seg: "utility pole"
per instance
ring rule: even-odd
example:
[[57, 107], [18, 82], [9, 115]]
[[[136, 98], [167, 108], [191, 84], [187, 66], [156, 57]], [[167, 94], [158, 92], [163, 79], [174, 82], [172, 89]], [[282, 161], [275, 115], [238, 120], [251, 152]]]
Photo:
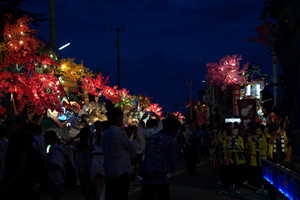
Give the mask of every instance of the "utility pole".
[[53, 52], [56, 53], [56, 31], [55, 8], [55, 0], [49, 0], [49, 27], [50, 43], [50, 47]]
[[123, 27], [121, 28], [119, 27], [115, 28], [111, 28], [111, 31], [116, 31], [117, 35], [117, 40], [116, 44], [117, 52], [117, 84], [119, 88], [121, 87], [120, 80], [120, 31], [124, 31], [126, 29]]
[[194, 118], [193, 117], [192, 112], [192, 104], [191, 106], [192, 100], [192, 91], [193, 81], [191, 78], [190, 80], [186, 82], [186, 84], [189, 89], [189, 99], [190, 107], [189, 105], [190, 119]]

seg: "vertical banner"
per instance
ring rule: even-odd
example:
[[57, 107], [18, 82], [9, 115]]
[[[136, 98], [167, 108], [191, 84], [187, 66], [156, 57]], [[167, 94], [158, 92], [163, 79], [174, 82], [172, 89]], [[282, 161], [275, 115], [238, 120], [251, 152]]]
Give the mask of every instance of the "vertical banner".
[[239, 114], [239, 115], [244, 126], [245, 127], [247, 127], [247, 124], [252, 121], [253, 122], [255, 121], [256, 115], [256, 99], [242, 99], [237, 101], [238, 104]]

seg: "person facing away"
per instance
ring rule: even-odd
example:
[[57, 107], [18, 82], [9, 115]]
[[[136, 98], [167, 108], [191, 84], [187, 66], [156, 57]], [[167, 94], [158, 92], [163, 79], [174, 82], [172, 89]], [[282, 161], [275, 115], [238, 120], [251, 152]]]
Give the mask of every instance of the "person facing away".
[[195, 176], [198, 174], [196, 170], [197, 161], [198, 153], [197, 155], [198, 146], [197, 127], [197, 122], [195, 119], [191, 119], [190, 123], [189, 121], [189, 126], [187, 126], [185, 138], [186, 140], [185, 148], [184, 149], [184, 153], [186, 168], [190, 176]]
[[31, 148], [32, 136], [29, 131], [25, 131], [23, 128], [23, 119], [19, 117], [10, 117], [5, 122], [9, 141], [7, 149], [3, 178], [3, 185], [0, 185], [0, 194], [3, 199], [30, 199], [30, 194], [31, 178], [29, 174], [29, 160], [31, 153]]
[[64, 186], [65, 180], [64, 176], [65, 172], [65, 165], [66, 161], [63, 152], [62, 148], [59, 146], [58, 141], [57, 133], [55, 131], [51, 130], [52, 131], [46, 131], [44, 137], [45, 141], [47, 145], [50, 145], [50, 148], [47, 157], [48, 164], [47, 179], [50, 192], [53, 200], [59, 200], [61, 199], [64, 192]]
[[180, 123], [177, 119], [169, 117], [171, 118], [166, 118], [163, 122], [163, 130], [149, 137], [146, 143], [145, 154], [145, 158], [142, 164], [141, 172], [142, 180], [142, 188], [139, 199], [142, 200], [166, 200], [170, 199], [169, 184], [169, 178], [172, 173], [174, 173], [176, 161], [177, 153], [178, 153], [177, 148], [176, 136], [180, 127]]
[[[152, 134], [158, 133], [161, 129], [162, 131], [163, 126], [159, 116], [156, 113], [152, 112], [151, 111], [151, 115], [147, 112], [145, 112], [140, 120], [138, 124], [138, 130], [142, 137], [143, 142], [146, 143], [147, 140], [149, 136], [154, 135]], [[145, 127], [143, 122], [148, 116], [149, 118], [146, 122], [146, 127]], [[152, 117], [152, 116], [155, 118], [154, 120]]]
[[110, 126], [105, 131], [102, 136], [101, 145], [103, 149], [104, 158], [105, 180], [106, 187], [105, 196], [105, 200], [127, 200], [129, 187], [130, 177], [132, 170], [130, 158], [130, 153], [134, 153], [137, 149], [137, 144], [133, 139], [131, 142], [125, 131], [120, 128], [123, 126], [123, 113], [120, 109], [113, 108], [107, 112], [107, 116]]

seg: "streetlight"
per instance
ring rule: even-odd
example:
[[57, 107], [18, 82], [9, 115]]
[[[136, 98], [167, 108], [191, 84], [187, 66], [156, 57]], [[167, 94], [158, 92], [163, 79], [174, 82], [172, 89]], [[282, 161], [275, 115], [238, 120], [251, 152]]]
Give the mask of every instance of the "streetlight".
[[71, 44], [69, 43], [68, 43], [64, 45], [60, 47], [59, 46], [59, 50], [61, 50], [65, 48]]

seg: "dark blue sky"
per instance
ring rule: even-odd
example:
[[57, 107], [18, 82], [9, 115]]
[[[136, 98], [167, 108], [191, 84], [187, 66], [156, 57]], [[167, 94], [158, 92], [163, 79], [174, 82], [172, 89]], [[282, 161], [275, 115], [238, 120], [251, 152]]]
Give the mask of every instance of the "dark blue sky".
[[[203, 80], [206, 73], [206, 62], [217, 62], [226, 55], [240, 54], [243, 58], [242, 64], [248, 62], [254, 65], [260, 65], [263, 71], [269, 75], [272, 67], [270, 52], [259, 43], [248, 42], [247, 38], [258, 35], [254, 28], [261, 24], [259, 17], [264, 5], [262, 0], [243, 1], [239, 0], [56, 0], [56, 14], [57, 48], [70, 41], [71, 45], [58, 52], [62, 58], [76, 58], [77, 63], [83, 62], [86, 68], [100, 68], [105, 76], [110, 76], [110, 86], [117, 84], [116, 50], [116, 32], [111, 32], [111, 27], [125, 27], [125, 31], [120, 34], [121, 74], [121, 87], [130, 90], [130, 94], [141, 94], [152, 97], [151, 102], [161, 104], [164, 112], [183, 111], [188, 97], [188, 88], [185, 83], [192, 78], [193, 82], [193, 99], [197, 100], [196, 91], [204, 88]], [[24, 4], [23, 8], [29, 11], [48, 14], [48, 0], [29, 0]], [[44, 41], [49, 41], [48, 22], [43, 22], [39, 28], [39, 35]], [[175, 108], [177, 102], [181, 107]]]

